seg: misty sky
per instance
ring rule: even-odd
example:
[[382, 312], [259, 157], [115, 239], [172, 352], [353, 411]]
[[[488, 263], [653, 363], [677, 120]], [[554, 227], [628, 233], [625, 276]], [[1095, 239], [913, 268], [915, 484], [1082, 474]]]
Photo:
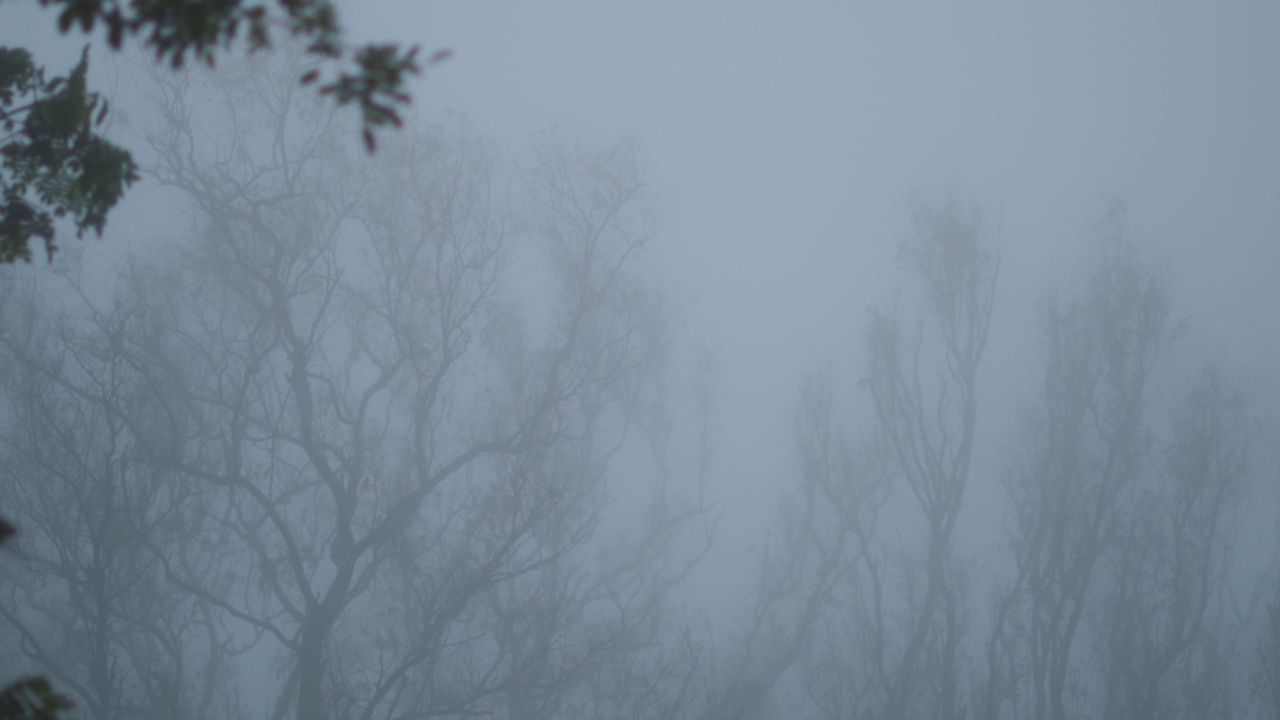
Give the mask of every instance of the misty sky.
[[[716, 440], [717, 484], [752, 484], [789, 472], [790, 418], [797, 379], [803, 371], [832, 367], [856, 373], [867, 305], [889, 301], [903, 280], [893, 272], [893, 246], [904, 220], [903, 196], [911, 188], [977, 201], [1003, 242], [1004, 269], [987, 381], [996, 384], [1030, 381], [1035, 363], [1025, 363], [1035, 296], [1079, 267], [1103, 201], [1112, 194], [1128, 201], [1130, 231], [1171, 263], [1178, 314], [1190, 317], [1201, 352], [1227, 359], [1229, 371], [1258, 390], [1255, 402], [1277, 389], [1263, 377], [1280, 362], [1280, 322], [1259, 321], [1276, 311], [1273, 273], [1280, 267], [1280, 5], [1269, 2], [643, 2], [399, 2], [366, 2], [348, 16], [359, 36], [397, 38], [457, 53], [421, 85], [416, 104], [425, 115], [460, 111], [493, 135], [515, 141], [553, 121], [606, 137], [631, 132], [646, 142], [669, 202], [668, 225], [658, 249], [679, 285], [695, 297], [693, 329], [713, 348], [720, 376], [720, 430]], [[1009, 408], [990, 408], [984, 435], [999, 438], [1024, 387], [1009, 391]]]
[[[1035, 297], [1079, 267], [1102, 201], [1111, 194], [1128, 201], [1133, 236], [1169, 259], [1179, 314], [1190, 316], [1202, 352], [1227, 359], [1229, 372], [1255, 389], [1254, 413], [1275, 419], [1263, 400], [1278, 390], [1268, 371], [1280, 364], [1280, 321], [1267, 321], [1276, 308], [1273, 273], [1280, 268], [1280, 4], [1272, 2], [672, 2], [382, 0], [348, 4], [345, 18], [355, 39], [395, 39], [456, 53], [416, 86], [415, 107], [428, 119], [464, 114], [486, 135], [514, 147], [552, 122], [604, 139], [632, 133], [646, 144], [666, 205], [666, 229], [656, 250], [678, 295], [692, 297], [687, 335], [711, 348], [719, 377], [715, 480], [735, 506], [728, 538], [756, 536], [771, 507], [740, 501], [793, 472], [790, 423], [800, 374], [831, 367], [856, 380], [867, 306], [889, 302], [904, 280], [894, 270], [894, 242], [904, 225], [904, 195], [913, 188], [979, 202], [1003, 245], [1003, 275], [986, 382], [1009, 389], [1004, 406], [988, 407], [982, 436], [1001, 439], [1036, 370], [1027, 358]], [[113, 217], [107, 239], [155, 231], [155, 192], [142, 188]], [[53, 15], [6, 3], [0, 42], [46, 34]], [[997, 459], [1004, 449], [997, 440], [980, 451]], [[58, 42], [70, 58], [81, 39]]]

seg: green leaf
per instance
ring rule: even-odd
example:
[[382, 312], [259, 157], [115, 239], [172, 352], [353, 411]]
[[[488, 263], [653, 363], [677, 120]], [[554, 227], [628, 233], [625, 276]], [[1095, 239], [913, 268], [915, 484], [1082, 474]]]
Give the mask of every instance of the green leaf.
[[65, 34], [70, 30], [76, 19], [77, 13], [75, 7], [68, 7], [61, 12], [57, 22], [59, 31]]
[[0, 690], [0, 720], [58, 720], [65, 711], [71, 710], [74, 706], [70, 700], [53, 690], [48, 680], [43, 677], [31, 677], [18, 680]]

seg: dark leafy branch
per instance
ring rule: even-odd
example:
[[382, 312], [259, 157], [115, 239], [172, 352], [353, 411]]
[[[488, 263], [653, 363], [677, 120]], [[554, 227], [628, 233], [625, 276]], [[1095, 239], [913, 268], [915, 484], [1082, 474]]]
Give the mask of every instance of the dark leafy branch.
[[[243, 2], [239, 0], [40, 0], [41, 5], [59, 8], [57, 26], [64, 34], [76, 28], [87, 34], [104, 27], [109, 48], [118, 52], [128, 38], [136, 38], [160, 61], [178, 70], [191, 59], [212, 67], [218, 55], [243, 40], [250, 54], [272, 48], [274, 30], [300, 42], [313, 62], [298, 71], [302, 85], [317, 85], [319, 94], [331, 97], [339, 105], [359, 108], [363, 143], [373, 153], [378, 129], [402, 126], [401, 110], [411, 101], [405, 85], [425, 67], [448, 58], [452, 52], [441, 49], [422, 62], [418, 47], [388, 43], [348, 46], [334, 4], [328, 0], [277, 0], [273, 2]], [[98, 129], [107, 116], [108, 104], [100, 95], [87, 90], [88, 45], [80, 61], [67, 76], [48, 79], [26, 49], [0, 46], [0, 264], [31, 259], [30, 241], [39, 238], [50, 261], [56, 249], [55, 222], [70, 216], [79, 238], [89, 229], [101, 235], [108, 214], [139, 175], [131, 153], [105, 139]]]
[[88, 48], [68, 76], [49, 79], [25, 49], [0, 47], [0, 244], [0, 263], [31, 259], [30, 240], [39, 237], [50, 260], [56, 248], [54, 226], [57, 218], [70, 217], [80, 237], [89, 229], [101, 235], [108, 214], [139, 175], [130, 153], [106, 140], [98, 131], [109, 109], [104, 98], [87, 90]]

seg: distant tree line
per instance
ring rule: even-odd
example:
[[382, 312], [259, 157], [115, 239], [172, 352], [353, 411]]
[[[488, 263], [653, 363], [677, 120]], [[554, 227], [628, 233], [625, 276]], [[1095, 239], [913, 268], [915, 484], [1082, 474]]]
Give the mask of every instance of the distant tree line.
[[0, 673], [48, 678], [13, 686], [11, 717], [52, 717], [69, 703], [91, 718], [664, 718], [1085, 719], [1280, 717], [1280, 612], [1274, 574], [1245, 583], [1234, 570], [1241, 515], [1264, 473], [1250, 461], [1247, 402], [1214, 364], [1183, 380], [1175, 413], [1158, 412], [1152, 384], [1187, 343], [1164, 275], [1126, 235], [1120, 205], [1109, 212], [1082, 288], [1042, 299], [1036, 333], [1038, 384], [998, 467], [999, 506], [977, 512], [1004, 536], [982, 567], [959, 544], [980, 472], [974, 452], [992, 409], [983, 390], [1001, 263], [979, 211], [957, 202], [914, 202], [898, 259], [913, 288], [900, 305], [870, 313], [858, 390], [862, 412], [848, 413], [842, 378], [822, 374], [802, 381], [794, 429], [796, 472], [763, 545], [742, 613], [727, 623], [678, 602], [676, 593], [711, 550], [717, 512], [702, 499], [710, 461], [711, 370], [703, 366], [691, 387], [688, 418], [671, 404], [673, 316], [642, 260], [662, 223], [638, 145], [628, 141], [596, 147], [544, 132], [523, 155], [504, 161], [465, 128], [410, 125], [369, 158], [324, 100], [297, 88], [297, 66], [261, 59], [208, 74], [157, 74], [154, 177], [191, 202], [192, 228], [154, 257], [131, 257], [108, 273], [65, 252], [51, 274], [13, 276], [0, 290], [0, 509], [19, 529], [0, 568]]
[[[786, 515], [786, 546], [764, 564], [758, 613], [793, 623], [773, 622], [773, 647], [782, 646], [789, 679], [761, 662], [757, 675], [771, 688], [787, 687], [791, 701], [775, 717], [1024, 720], [1280, 717], [1275, 549], [1243, 548], [1269, 558], [1266, 577], [1240, 573], [1235, 567], [1243, 505], [1272, 478], [1250, 463], [1246, 398], [1225, 380], [1219, 364], [1210, 363], [1186, 381], [1173, 415], [1152, 409], [1153, 381], [1183, 342], [1188, 326], [1172, 317], [1169, 282], [1125, 233], [1123, 204], [1109, 205], [1083, 287], [1076, 295], [1046, 294], [1038, 309], [1039, 393], [1019, 414], [1019, 435], [999, 474], [1000, 504], [972, 511], [985, 523], [997, 523], [1005, 536], [982, 567], [958, 548], [957, 530], [973, 480], [974, 437], [986, 411], [979, 388], [997, 292], [999, 248], [987, 242], [980, 211], [955, 203], [915, 202], [898, 257], [917, 284], [918, 312], [908, 323], [894, 310], [870, 313], [865, 374], [859, 384], [871, 408], [864, 435], [841, 432], [832, 377], [805, 381], [797, 420], [798, 506]], [[762, 634], [756, 623], [744, 632], [749, 644]]]

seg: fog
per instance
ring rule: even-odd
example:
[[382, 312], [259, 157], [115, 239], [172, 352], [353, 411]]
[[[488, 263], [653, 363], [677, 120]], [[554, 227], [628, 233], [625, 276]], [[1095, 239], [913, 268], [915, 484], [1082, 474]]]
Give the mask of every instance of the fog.
[[[377, 2], [342, 6], [352, 40], [391, 40], [454, 53], [415, 81], [408, 122], [364, 154], [355, 117], [296, 87], [298, 52], [290, 48], [181, 75], [152, 65], [141, 51], [94, 52], [94, 81], [112, 96], [111, 136], [136, 153], [145, 171], [97, 240], [66, 240], [54, 262], [5, 267], [0, 304], [0, 512], [22, 531], [0, 566], [0, 679], [43, 672], [90, 718], [1037, 718], [1280, 718], [1280, 299], [1273, 276], [1280, 268], [1280, 6], [1264, 2], [900, 3]], [[0, 44], [24, 44], [51, 67], [70, 62], [83, 40], [56, 36], [50, 12], [0, 4]]]

